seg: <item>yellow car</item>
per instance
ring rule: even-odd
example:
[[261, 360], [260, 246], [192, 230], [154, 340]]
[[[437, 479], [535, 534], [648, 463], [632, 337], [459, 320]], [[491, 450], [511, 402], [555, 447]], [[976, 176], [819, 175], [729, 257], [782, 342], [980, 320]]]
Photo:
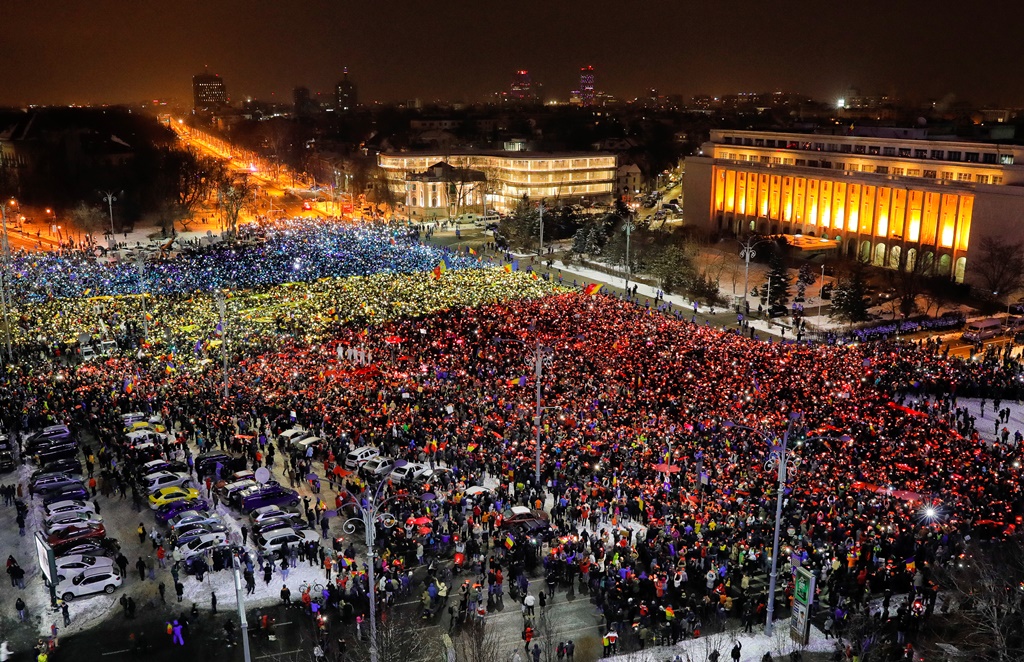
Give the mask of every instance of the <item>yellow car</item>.
[[199, 499], [199, 491], [193, 488], [173, 487], [166, 487], [158, 490], [149, 496], [149, 500], [151, 509], [155, 510], [168, 503], [180, 500]]

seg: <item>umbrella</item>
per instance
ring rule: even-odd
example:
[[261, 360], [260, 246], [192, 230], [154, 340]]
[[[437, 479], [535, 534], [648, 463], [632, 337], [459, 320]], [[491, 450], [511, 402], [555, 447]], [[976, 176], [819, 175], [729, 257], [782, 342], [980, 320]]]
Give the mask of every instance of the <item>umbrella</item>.
[[427, 525], [432, 523], [432, 519], [430, 517], [422, 516], [413, 520], [413, 523], [420, 526]]
[[669, 465], [665, 463], [662, 463], [654, 465], [654, 469], [662, 473], [675, 473], [680, 471], [680, 467], [676, 465]]
[[315, 480], [320, 479], [318, 475], [314, 473], [310, 473], [306, 475], [305, 479], [308, 480]]

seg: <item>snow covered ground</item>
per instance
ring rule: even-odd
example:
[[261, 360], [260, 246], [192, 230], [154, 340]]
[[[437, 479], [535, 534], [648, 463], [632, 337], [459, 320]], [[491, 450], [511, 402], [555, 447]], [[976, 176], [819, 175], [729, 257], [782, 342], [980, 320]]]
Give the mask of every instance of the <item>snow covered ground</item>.
[[731, 660], [730, 653], [737, 641], [741, 646], [741, 660], [760, 661], [766, 652], [770, 652], [776, 661], [783, 660], [792, 651], [798, 648], [802, 651], [819, 652], [828, 652], [834, 649], [835, 639], [826, 640], [819, 630], [812, 626], [808, 646], [799, 648], [789, 636], [790, 619], [776, 621], [772, 638], [763, 635], [763, 623], [751, 634], [743, 634], [739, 629], [713, 634], [705, 634], [695, 639], [688, 639], [680, 642], [674, 646], [661, 646], [648, 648], [644, 650], [613, 656], [607, 659], [622, 662], [660, 662], [677, 658], [685, 662], [702, 662], [708, 659], [709, 654], [716, 649], [721, 653], [720, 660], [724, 662]]

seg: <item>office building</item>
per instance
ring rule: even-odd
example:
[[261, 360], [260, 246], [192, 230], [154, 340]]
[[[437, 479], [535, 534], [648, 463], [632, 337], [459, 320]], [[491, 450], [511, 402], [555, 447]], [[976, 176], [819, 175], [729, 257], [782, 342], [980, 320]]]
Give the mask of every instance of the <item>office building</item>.
[[511, 101], [519, 103], [526, 103], [536, 101], [536, 95], [534, 91], [530, 74], [528, 70], [517, 70], [514, 76], [511, 84], [509, 97]]
[[483, 215], [486, 189], [486, 175], [482, 171], [465, 168], [457, 168], [443, 162], [436, 162], [425, 171], [405, 174], [405, 195], [398, 198], [405, 201], [405, 212], [413, 221], [426, 221], [468, 214]]
[[699, 157], [687, 157], [684, 196], [686, 221], [718, 232], [804, 235], [835, 240], [842, 254], [880, 267], [918, 271], [970, 283], [970, 266], [985, 236], [1015, 241], [1024, 238], [1024, 146], [928, 138], [924, 129], [877, 128], [840, 135], [809, 133], [713, 130]]
[[575, 95], [578, 99], [578, 103], [583, 106], [590, 106], [594, 104], [595, 98], [595, 78], [593, 65], [580, 68], [579, 88]]
[[403, 200], [407, 197], [410, 174], [426, 171], [439, 162], [445, 162], [454, 168], [479, 171], [485, 175], [486, 208], [506, 212], [512, 210], [524, 196], [531, 200], [545, 199], [550, 204], [607, 201], [612, 201], [616, 184], [617, 157], [612, 154], [597, 152], [556, 153], [522, 151], [485, 150], [468, 152], [420, 152], [380, 153], [379, 165], [385, 172], [390, 186], [397, 199]]
[[203, 73], [193, 76], [193, 88], [194, 110], [213, 111], [228, 105], [228, 97], [224, 81], [219, 75]]
[[358, 103], [357, 85], [349, 79], [349, 73], [346, 66], [343, 70], [343, 79], [337, 83], [336, 90], [336, 108], [338, 112], [349, 112], [355, 109]]

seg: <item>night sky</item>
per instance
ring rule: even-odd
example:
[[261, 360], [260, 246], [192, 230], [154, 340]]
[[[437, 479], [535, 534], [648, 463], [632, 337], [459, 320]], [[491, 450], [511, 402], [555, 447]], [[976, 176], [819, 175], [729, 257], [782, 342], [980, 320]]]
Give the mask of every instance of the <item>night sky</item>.
[[566, 99], [583, 65], [595, 66], [598, 90], [630, 99], [655, 86], [662, 94], [722, 93], [784, 89], [832, 101], [853, 86], [865, 94], [887, 93], [913, 99], [951, 95], [980, 104], [1024, 105], [1024, 39], [1020, 38], [1024, 2], [998, 2], [982, 6], [938, 0], [863, 0], [843, 3], [814, 0], [673, 0], [655, 1], [557, 0], [446, 0], [438, 3], [407, 0], [6, 0], [0, 15], [0, 104], [101, 103], [173, 97], [190, 103], [190, 75], [208, 69], [224, 77], [233, 102], [246, 96], [287, 101], [298, 84], [328, 93], [347, 65], [363, 102], [413, 99], [482, 101], [489, 92], [507, 88], [514, 69], [525, 68], [544, 85], [544, 98]]

